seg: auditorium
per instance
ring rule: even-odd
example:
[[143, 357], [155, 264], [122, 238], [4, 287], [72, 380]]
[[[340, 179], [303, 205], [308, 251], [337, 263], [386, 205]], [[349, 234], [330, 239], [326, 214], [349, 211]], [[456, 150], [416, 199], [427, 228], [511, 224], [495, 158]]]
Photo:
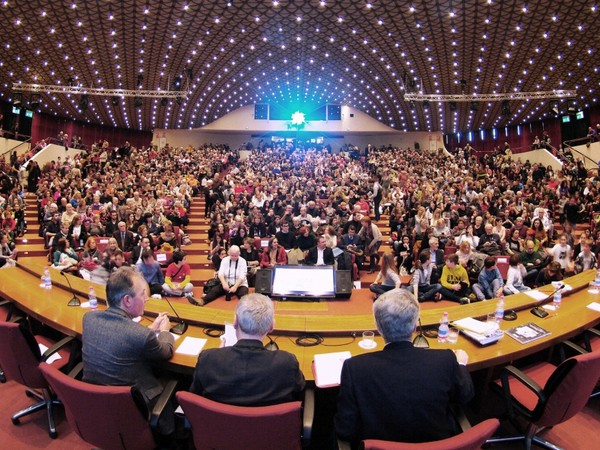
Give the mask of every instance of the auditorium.
[[0, 221], [0, 438], [7, 448], [264, 449], [539, 448], [592, 449], [600, 412], [600, 124], [598, 36], [600, 6], [588, 0], [573, 3], [476, 1], [218, 0], [204, 2], [7, 0], [0, 3], [4, 27], [0, 60]]

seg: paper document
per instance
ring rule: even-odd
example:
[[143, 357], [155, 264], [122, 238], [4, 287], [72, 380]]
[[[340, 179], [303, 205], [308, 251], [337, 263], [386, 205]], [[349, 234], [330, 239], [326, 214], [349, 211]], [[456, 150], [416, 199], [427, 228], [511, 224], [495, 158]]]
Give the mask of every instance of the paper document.
[[[50, 356], [46, 361], [46, 363], [51, 364], [56, 361], [62, 359], [62, 358], [58, 352], [56, 352]], [[48, 347], [41, 343], [37, 345], [39, 345], [40, 351], [42, 355], [48, 350]]]
[[600, 312], [600, 303], [596, 302], [593, 302], [589, 304], [588, 303], [587, 308], [588, 308], [598, 312]]
[[540, 301], [546, 299], [548, 296], [548, 294], [542, 292], [534, 289], [534, 290], [525, 291], [524, 293], [534, 299]]
[[490, 331], [490, 324], [477, 320], [473, 318], [465, 318], [463, 319], [457, 320], [452, 323], [456, 327], [464, 330], [468, 330], [484, 335]]
[[349, 351], [345, 351], [341, 352], [337, 352], [324, 354], [318, 354], [314, 355], [313, 370], [315, 378], [315, 382], [316, 386], [321, 388], [339, 386], [343, 362], [352, 356]]
[[207, 341], [207, 339], [201, 338], [189, 337], [185, 337], [184, 339], [177, 349], [176, 353], [185, 355], [196, 356], [200, 353]]
[[235, 345], [237, 342], [237, 337], [235, 329], [232, 323], [225, 322], [225, 327], [224, 335], [225, 341], [225, 346], [228, 347]]

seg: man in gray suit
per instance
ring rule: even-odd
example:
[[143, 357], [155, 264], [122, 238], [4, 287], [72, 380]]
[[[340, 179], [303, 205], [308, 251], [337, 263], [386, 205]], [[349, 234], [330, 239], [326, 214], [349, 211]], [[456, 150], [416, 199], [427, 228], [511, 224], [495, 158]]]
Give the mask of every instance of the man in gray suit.
[[[95, 384], [115, 386], [136, 386], [151, 409], [164, 388], [153, 374], [151, 362], [170, 359], [174, 351], [174, 337], [169, 333], [170, 325], [167, 313], [160, 313], [148, 328], [131, 320], [143, 314], [145, 303], [149, 296], [149, 288], [143, 276], [132, 269], [124, 267], [111, 274], [106, 287], [108, 307], [107, 311], [91, 311], [83, 317], [83, 381]], [[159, 422], [160, 433], [168, 434], [173, 431], [173, 417], [166, 417], [170, 414], [166, 408]]]

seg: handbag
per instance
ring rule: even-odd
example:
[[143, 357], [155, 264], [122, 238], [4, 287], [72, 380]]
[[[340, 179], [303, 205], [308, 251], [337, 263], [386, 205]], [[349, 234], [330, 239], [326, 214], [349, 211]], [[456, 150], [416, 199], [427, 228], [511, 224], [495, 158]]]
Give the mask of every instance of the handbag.
[[204, 283], [203, 291], [205, 294], [215, 287], [220, 285], [221, 284], [219, 280], [215, 278], [210, 278], [212, 279], [207, 280], [205, 284]]

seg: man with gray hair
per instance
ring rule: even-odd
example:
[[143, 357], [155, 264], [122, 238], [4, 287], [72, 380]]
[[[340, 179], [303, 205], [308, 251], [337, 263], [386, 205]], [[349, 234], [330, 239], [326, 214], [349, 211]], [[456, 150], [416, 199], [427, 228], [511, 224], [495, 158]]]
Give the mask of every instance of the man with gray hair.
[[245, 259], [240, 256], [240, 248], [236, 245], [232, 245], [228, 252], [228, 256], [224, 258], [221, 262], [217, 276], [220, 283], [212, 288], [197, 302], [200, 307], [210, 302], [225, 294], [226, 301], [230, 301], [233, 295], [236, 295], [239, 299], [248, 293], [247, 268], [247, 263]]
[[[215, 401], [229, 404], [245, 406], [261, 406], [281, 403], [299, 399], [305, 385], [305, 381], [297, 360], [293, 354], [281, 350], [269, 351], [263, 345], [263, 340], [274, 328], [274, 309], [271, 299], [261, 294], [253, 293], [242, 297], [236, 308], [234, 324], [237, 340], [233, 346], [203, 350], [199, 355], [190, 391]], [[223, 340], [223, 345], [229, 344]]]
[[454, 402], [466, 403], [473, 397], [473, 383], [465, 366], [469, 356], [462, 350], [434, 350], [414, 347], [411, 340], [419, 315], [419, 304], [412, 293], [404, 289], [394, 289], [383, 294], [372, 304], [377, 329], [386, 343], [382, 350], [353, 357], [345, 361], [342, 370], [337, 412], [335, 419], [335, 428], [339, 438], [349, 441], [354, 448], [362, 439], [378, 439], [402, 442], [423, 442], [444, 439], [458, 432], [450, 412], [449, 403]]

